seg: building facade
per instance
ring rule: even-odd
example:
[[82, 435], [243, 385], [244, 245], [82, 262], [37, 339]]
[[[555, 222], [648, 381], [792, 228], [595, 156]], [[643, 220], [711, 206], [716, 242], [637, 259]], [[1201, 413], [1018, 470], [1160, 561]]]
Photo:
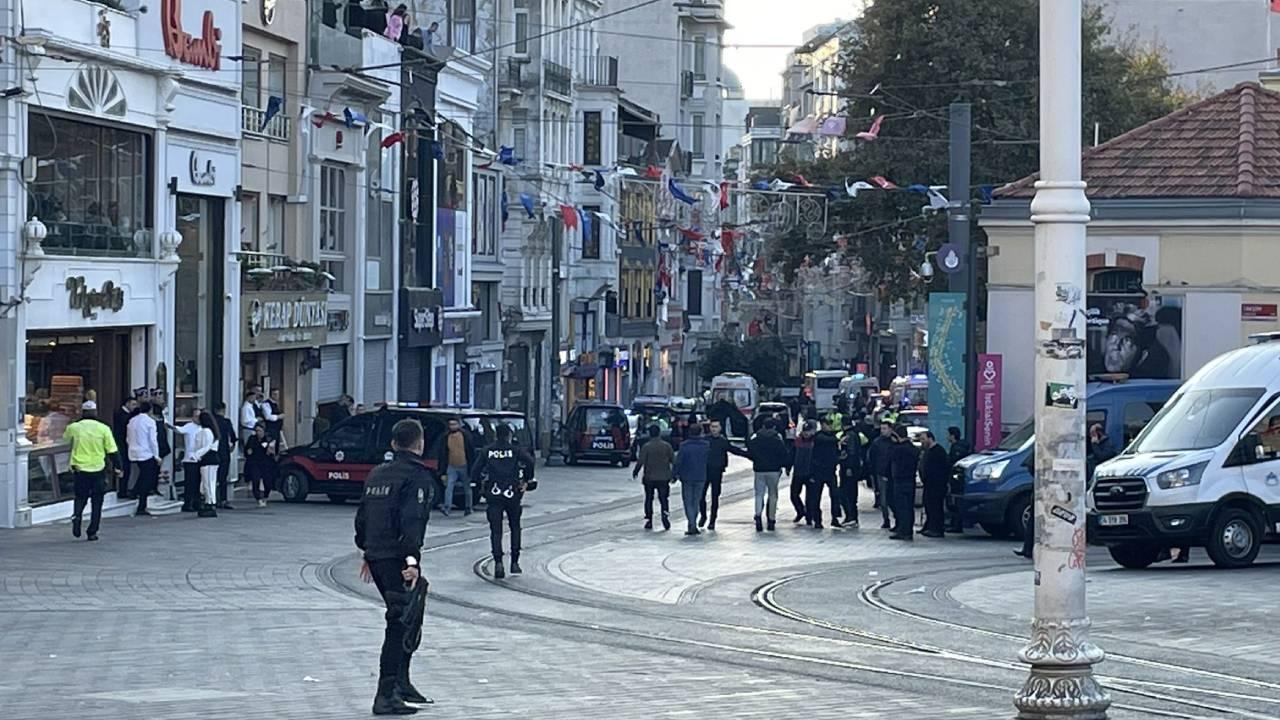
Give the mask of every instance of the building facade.
[[[57, 0], [25, 8], [21, 26], [12, 11], [0, 11], [0, 31], [19, 40], [4, 46], [4, 87], [22, 90], [3, 101], [0, 128], [5, 187], [0, 235], [5, 251], [3, 341], [7, 353], [5, 435], [0, 472], [0, 525], [12, 527], [65, 518], [70, 512], [69, 447], [61, 436], [86, 399], [95, 398], [107, 417], [137, 388], [152, 388], [170, 420], [189, 417], [194, 407], [211, 407], [235, 394], [239, 324], [225, 321], [240, 313], [237, 250], [240, 118], [239, 69], [223, 48], [240, 48], [241, 4], [232, 0], [195, 0], [182, 4], [165, 0], [155, 14], [126, 13], [82, 0]], [[108, 514], [117, 503], [114, 494], [108, 494]]]

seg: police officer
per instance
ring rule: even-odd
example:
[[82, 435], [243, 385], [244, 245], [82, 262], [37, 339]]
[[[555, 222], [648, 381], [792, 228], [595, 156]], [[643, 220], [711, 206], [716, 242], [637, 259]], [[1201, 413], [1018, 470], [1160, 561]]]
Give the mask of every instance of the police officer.
[[367, 582], [374, 582], [387, 607], [385, 636], [381, 651], [378, 686], [372, 709], [374, 715], [405, 715], [417, 713], [417, 709], [405, 703], [428, 704], [434, 702], [415, 690], [409, 679], [409, 665], [420, 638], [426, 583], [420, 572], [421, 547], [431, 507], [434, 483], [422, 460], [424, 439], [422, 427], [417, 420], [405, 419], [396, 423], [392, 429], [393, 458], [370, 473], [365, 483], [363, 496], [355, 520], [355, 543], [365, 554], [360, 576]]
[[479, 481], [488, 474], [487, 489], [483, 484], [487, 507], [486, 513], [490, 529], [491, 549], [495, 563], [494, 576], [497, 580], [505, 578], [502, 543], [502, 520], [505, 512], [511, 533], [511, 557], [510, 570], [513, 575], [522, 573], [519, 563], [521, 544], [521, 501], [525, 491], [536, 489], [536, 482], [533, 478], [535, 462], [528, 450], [513, 444], [511, 426], [502, 422], [495, 430], [496, 441], [479, 453], [471, 471], [472, 482]]

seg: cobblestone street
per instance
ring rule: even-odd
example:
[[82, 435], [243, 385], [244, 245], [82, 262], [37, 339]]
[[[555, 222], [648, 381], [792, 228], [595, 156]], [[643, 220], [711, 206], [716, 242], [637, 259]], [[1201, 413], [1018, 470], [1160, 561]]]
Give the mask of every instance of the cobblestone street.
[[[696, 538], [641, 530], [638, 487], [624, 469], [541, 468], [542, 488], [529, 498], [524, 577], [493, 582], [482, 513], [431, 520], [425, 561], [434, 594], [415, 675], [438, 703], [423, 714], [443, 718], [690, 717], [942, 717], [971, 719], [1013, 716], [1009, 697], [1026, 675], [1015, 656], [1029, 614], [1030, 570], [1010, 555], [1011, 543], [972, 536], [906, 544], [888, 542], [874, 522], [864, 493], [864, 529], [816, 532], [784, 521], [775, 534], [757, 535], [751, 527], [747, 474], [740, 465], [726, 484], [719, 530]], [[74, 541], [66, 524], [0, 534], [0, 646], [8, 669], [0, 683], [0, 715], [19, 720], [67, 716], [123, 718], [343, 718], [368, 716], [381, 633], [381, 611], [372, 587], [360, 584], [351, 536], [352, 507], [312, 502], [224, 512], [214, 521], [184, 515], [108, 520], [99, 543]], [[1090, 590], [1097, 637], [1114, 658], [1100, 668], [1117, 704], [1112, 717], [1276, 717], [1280, 712], [1279, 661], [1264, 630], [1275, 609], [1250, 602], [1273, 585], [1274, 564], [1226, 574], [1204, 565], [1124, 573], [1099, 555]], [[1215, 590], [1229, 579], [1233, 593]]]

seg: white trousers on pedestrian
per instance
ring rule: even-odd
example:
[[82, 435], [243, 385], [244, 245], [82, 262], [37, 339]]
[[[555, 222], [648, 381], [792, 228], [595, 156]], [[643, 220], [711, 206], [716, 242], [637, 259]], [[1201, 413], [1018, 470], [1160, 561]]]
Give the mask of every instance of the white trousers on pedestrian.
[[200, 467], [201, 491], [205, 500], [211, 506], [217, 504], [217, 483], [218, 465], [205, 465]]
[[754, 475], [755, 503], [754, 516], [760, 518], [766, 505], [767, 496], [767, 518], [771, 521], [776, 519], [776, 515], [778, 503], [778, 488], [781, 473], [779, 471], [765, 472], [756, 471]]

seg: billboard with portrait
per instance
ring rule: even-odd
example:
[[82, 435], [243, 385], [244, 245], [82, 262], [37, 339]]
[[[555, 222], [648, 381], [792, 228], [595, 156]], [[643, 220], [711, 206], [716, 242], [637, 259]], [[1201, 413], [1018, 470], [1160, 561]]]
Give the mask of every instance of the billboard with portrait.
[[1089, 375], [1124, 373], [1133, 378], [1181, 379], [1182, 368], [1183, 298], [1154, 294], [1089, 294], [1086, 299], [1087, 333], [1087, 362]]

